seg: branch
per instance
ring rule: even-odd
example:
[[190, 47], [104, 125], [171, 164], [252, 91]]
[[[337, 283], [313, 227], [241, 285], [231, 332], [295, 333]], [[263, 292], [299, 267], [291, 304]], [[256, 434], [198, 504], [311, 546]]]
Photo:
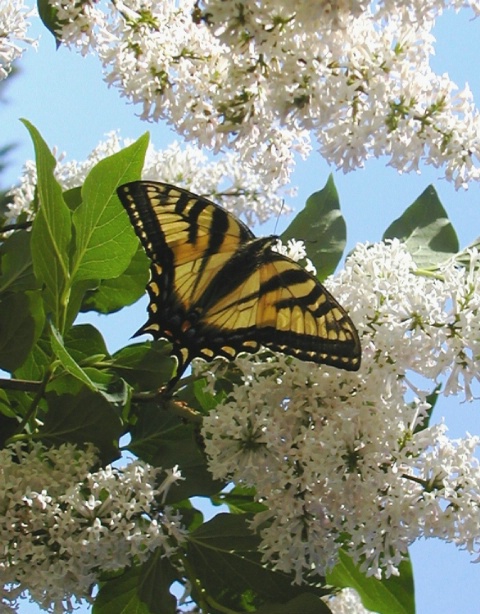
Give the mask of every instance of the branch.
[[37, 392], [42, 386], [42, 382], [38, 381], [27, 380], [11, 379], [0, 378], [0, 388], [7, 390], [18, 390], [26, 392]]
[[0, 229], [0, 234], [6, 233], [11, 231], [25, 229], [30, 228], [32, 225], [32, 221], [25, 221], [27, 222], [20, 223], [8, 224], [4, 226]]

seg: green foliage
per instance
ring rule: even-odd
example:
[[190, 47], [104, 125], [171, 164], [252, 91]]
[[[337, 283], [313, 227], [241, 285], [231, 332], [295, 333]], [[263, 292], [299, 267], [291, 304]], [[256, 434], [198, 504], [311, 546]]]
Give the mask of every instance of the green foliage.
[[131, 386], [135, 387], [137, 391], [149, 391], [158, 389], [167, 381], [172, 377], [175, 365], [173, 360], [170, 356], [170, 345], [166, 342], [161, 340], [154, 342], [146, 342], [139, 344], [131, 345], [123, 348], [113, 355], [112, 360], [111, 367], [117, 374], [125, 379]]
[[21, 293], [8, 293], [0, 298], [0, 368], [9, 371], [15, 371], [27, 358], [32, 348], [40, 336], [44, 320], [43, 304], [38, 291], [28, 291]]
[[[191, 533], [187, 550], [188, 564], [213, 600], [235, 611], [244, 611], [244, 607], [253, 608], [246, 611], [255, 611], [258, 606], [265, 606], [264, 612], [276, 612], [279, 607], [306, 593], [316, 597], [318, 603], [320, 597], [329, 592], [313, 584], [308, 588], [293, 584], [293, 576], [280, 572], [271, 571], [261, 561], [261, 555], [258, 550], [259, 537], [250, 530], [248, 524], [250, 515], [219, 514]], [[325, 613], [330, 610], [317, 608], [311, 612]], [[222, 611], [212, 607], [211, 612], [215, 614]]]
[[10, 235], [0, 246], [0, 256], [2, 265], [0, 276], [0, 293], [15, 292], [19, 292], [27, 290], [32, 290], [39, 287], [33, 271], [30, 243], [31, 239], [31, 233], [21, 230]]
[[[103, 281], [120, 277], [138, 251], [138, 245], [123, 208], [114, 195], [117, 185], [140, 177], [148, 140], [146, 135], [123, 151], [104, 160], [90, 172], [82, 189], [69, 190], [64, 198], [61, 187], [54, 177], [55, 161], [46, 144], [36, 129], [25, 121], [35, 147], [38, 177], [36, 204], [38, 208], [30, 232], [19, 230], [7, 237], [0, 246], [0, 367], [21, 380], [37, 380], [36, 389], [31, 390], [35, 383], [26, 384], [24, 393], [20, 388], [10, 395], [10, 409], [24, 421], [25, 438], [40, 439], [48, 445], [59, 445], [66, 440], [82, 445], [90, 441], [97, 446], [102, 459], [111, 460], [119, 456], [118, 441], [129, 415], [131, 387], [115, 370], [100, 333], [91, 326], [72, 326], [87, 293], [92, 301], [93, 289]], [[143, 284], [146, 276], [143, 271], [140, 276]], [[17, 429], [11, 429], [17, 438]]]
[[149, 278], [149, 266], [147, 257], [142, 247], [138, 245], [137, 250], [123, 273], [113, 278], [98, 280], [95, 286], [85, 292], [81, 307], [81, 311], [95, 311], [104, 314], [113, 313], [128, 305], [135, 303], [138, 299], [144, 295], [146, 285]]
[[57, 18], [57, 9], [53, 7], [49, 0], [37, 0], [37, 9], [40, 17], [43, 23], [46, 27], [52, 34], [54, 36], [57, 48], [60, 46], [60, 42], [56, 34], [56, 31], [61, 25]]
[[440, 202], [433, 186], [429, 186], [411, 206], [406, 209], [402, 216], [393, 222], [385, 232], [383, 238], [388, 239], [396, 238], [400, 239], [405, 243], [419, 268], [425, 269], [434, 268], [458, 252], [459, 246], [457, 236], [444, 208]]
[[255, 500], [255, 489], [242, 486], [236, 486], [227, 492], [223, 492], [212, 498], [212, 503], [216, 505], [227, 505], [230, 513], [257, 513], [268, 509], [263, 505]]
[[[229, 396], [233, 384], [241, 381], [238, 370], [231, 364], [217, 378], [215, 395], [207, 388], [205, 379], [183, 379], [184, 386], [175, 398], [161, 392], [176, 370], [167, 341], [135, 343], [110, 354], [100, 331], [91, 324], [74, 324], [80, 310], [110, 314], [143, 296], [150, 266], [115, 192], [117, 185], [140, 178], [148, 140], [147, 136], [93, 167], [83, 185], [64, 192], [54, 176], [55, 160], [35, 127], [25, 122], [34, 144], [39, 174], [31, 233], [20, 229], [5, 235], [0, 244], [0, 367], [11, 375], [0, 386], [0, 433], [3, 446], [13, 441], [40, 441], [51, 447], [70, 441], [82, 446], [89, 442], [97, 446], [102, 465], [120, 457], [122, 449], [153, 465], [167, 468], [178, 465], [184, 479], [170, 488], [166, 502], [179, 511], [189, 532], [182, 559], [184, 575], [192, 584], [194, 601], [209, 614], [224, 612], [257, 612], [261, 614], [324, 614], [330, 611], [324, 598], [342, 586], [356, 587], [366, 607], [383, 614], [410, 614], [414, 612], [412, 569], [408, 563], [402, 564], [400, 577], [381, 580], [365, 577], [343, 550], [338, 565], [325, 578], [309, 577], [302, 586], [292, 584], [293, 577], [267, 567], [259, 551], [259, 537], [249, 529], [249, 519], [266, 508], [255, 497], [255, 489], [216, 481], [208, 470], [201, 434], [201, 418]], [[153, 552], [147, 562], [104, 577], [92, 612], [97, 613], [175, 614], [178, 602], [169, 589], [180, 573], [160, 552]], [[405, 242], [419, 267], [432, 270], [459, 250], [456, 235], [432, 187], [427, 189], [385, 233], [385, 238], [399, 237]], [[346, 231], [332, 177], [323, 189], [308, 198], [307, 204], [282, 237], [303, 239], [321, 279], [332, 272], [344, 254]], [[189, 499], [195, 496], [205, 497], [212, 504], [229, 510], [206, 522]], [[458, 263], [468, 264], [467, 252], [458, 253]], [[54, 26], [54, 16], [47, 17]]]
[[82, 190], [82, 203], [73, 211], [72, 218], [76, 240], [75, 251], [72, 255], [71, 271], [74, 282], [85, 279], [99, 279], [106, 280], [117, 278], [126, 270], [138, 248], [138, 242], [129, 224], [125, 224], [126, 214], [119, 206], [115, 191], [118, 186], [140, 175], [148, 139], [144, 137], [122, 151], [99, 162], [91, 171], [85, 180]]
[[469, 250], [473, 249], [480, 250], [480, 237], [478, 237], [470, 244], [459, 252], [455, 257], [456, 261], [462, 266], [468, 270], [470, 267], [470, 261]]
[[131, 429], [131, 440], [127, 448], [137, 456], [155, 466], [170, 467], [177, 465], [185, 479], [173, 486], [168, 493], [168, 502], [177, 502], [192, 496], [208, 496], [217, 493], [223, 488], [224, 484], [213, 479], [207, 468], [206, 459], [201, 448], [198, 427], [195, 423], [185, 423], [185, 413], [178, 415], [179, 409], [182, 410], [182, 405], [173, 400], [161, 398], [159, 402], [143, 402], [135, 423]]
[[32, 229], [31, 249], [34, 273], [38, 282], [43, 288], [43, 297], [46, 313], [50, 315], [55, 325], [63, 331], [64, 327], [65, 304], [69, 288], [69, 254], [71, 247], [72, 233], [70, 213], [63, 199], [61, 187], [54, 177], [55, 160], [48, 147], [36, 129], [29, 122], [24, 122], [28, 129], [34, 143], [36, 157], [38, 180], [37, 184], [38, 198], [41, 204]]
[[400, 575], [381, 580], [371, 577], [365, 577], [345, 551], [341, 550], [338, 563], [333, 570], [327, 574], [327, 579], [330, 584], [339, 587], [354, 587], [360, 595], [364, 606], [368, 609], [383, 614], [411, 614], [415, 612], [412, 568], [409, 561], [404, 561], [400, 566]]
[[109, 579], [101, 587], [92, 610], [92, 614], [177, 614], [176, 600], [169, 590], [171, 585], [178, 577], [178, 573], [172, 566], [167, 558], [162, 558], [159, 553], [154, 553], [147, 562], [140, 566], [133, 567], [116, 577]]
[[298, 214], [282, 235], [281, 238], [284, 243], [291, 238], [304, 240], [309, 257], [316, 268], [318, 278], [322, 280], [335, 271], [344, 251], [346, 242], [346, 225], [340, 210], [340, 205], [337, 191], [332, 176], [330, 176], [324, 188], [310, 196], [307, 200], [305, 208]]
[[43, 424], [40, 428], [36, 437], [48, 447], [53, 446], [59, 446], [66, 441], [82, 446], [87, 442], [93, 443], [100, 451], [102, 460], [105, 464], [119, 458], [118, 441], [122, 431], [122, 425], [118, 412], [103, 396], [78, 383], [70, 378], [62, 378], [62, 386], [55, 391], [45, 393], [46, 407]]

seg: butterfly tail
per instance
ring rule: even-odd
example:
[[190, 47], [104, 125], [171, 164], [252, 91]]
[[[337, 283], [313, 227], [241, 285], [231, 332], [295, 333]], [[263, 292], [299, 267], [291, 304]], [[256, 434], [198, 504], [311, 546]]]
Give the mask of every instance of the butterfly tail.
[[193, 356], [184, 348], [174, 346], [171, 355], [177, 357], [177, 367], [175, 375], [170, 379], [162, 392], [168, 394], [172, 392], [183, 375], [189, 366], [193, 358]]

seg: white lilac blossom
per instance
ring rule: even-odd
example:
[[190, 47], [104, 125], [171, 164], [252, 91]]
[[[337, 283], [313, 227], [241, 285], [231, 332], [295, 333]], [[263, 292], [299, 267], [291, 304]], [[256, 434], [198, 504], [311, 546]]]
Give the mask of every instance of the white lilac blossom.
[[27, 31], [29, 27], [28, 19], [37, 12], [28, 8], [23, 0], [3, 0], [0, 12], [0, 81], [6, 78], [11, 72], [13, 63], [23, 54], [26, 45], [34, 44], [33, 40], [27, 36]]
[[363, 605], [359, 595], [353, 588], [345, 588], [334, 595], [328, 598], [327, 602], [332, 614], [370, 614], [371, 611], [366, 609]]
[[[142, 174], [142, 178], [170, 183], [188, 189], [197, 194], [204, 195], [246, 220], [249, 225], [264, 222], [271, 218], [290, 211], [284, 204], [283, 196], [294, 194], [294, 189], [283, 189], [278, 181], [266, 183], [263, 178], [256, 175], [248, 165], [242, 163], [237, 153], [230, 152], [219, 158], [210, 159], [197, 147], [191, 144], [181, 147], [178, 142], [174, 142], [164, 150], [156, 150], [151, 144], [148, 149]], [[57, 162], [55, 173], [58, 181], [65, 190], [82, 184], [89, 171], [102, 159], [119, 151], [132, 141], [120, 139], [118, 132], [110, 132], [104, 141], [100, 142], [84, 162], [67, 161], [65, 155], [54, 151]], [[36, 184], [36, 169], [34, 161], [26, 161], [19, 185], [8, 192], [13, 201], [8, 205], [7, 218], [14, 219], [22, 212], [30, 213]]]
[[104, 67], [107, 82], [118, 87], [122, 95], [143, 108], [142, 116], [150, 121], [167, 120], [181, 135], [215, 151], [227, 148], [237, 151], [242, 161], [254, 166], [264, 181], [276, 180], [285, 185], [292, 170], [295, 152], [307, 155], [312, 137], [324, 158], [345, 171], [362, 166], [369, 157], [387, 155], [390, 164], [402, 172], [417, 170], [421, 161], [444, 169], [445, 176], [459, 188], [480, 179], [480, 117], [467, 84], [462, 90], [446, 75], [435, 74], [429, 64], [434, 51], [433, 25], [445, 9], [470, 8], [474, 15], [480, 14], [480, 0], [386, 0], [375, 2], [349, 0], [327, 1], [300, 0], [294, 4], [280, 0], [264, 0], [260, 2], [225, 2], [221, 0], [177, 1], [118, 0], [107, 5], [54, 0], [60, 23], [64, 24], [58, 35], [65, 44], [98, 55]]
[[316, 269], [311, 260], [307, 256], [305, 244], [302, 240], [290, 239], [288, 240], [285, 246], [279, 238], [273, 248], [274, 250], [288, 257], [293, 260], [302, 264], [303, 268], [314, 275], [316, 275]]
[[[436, 278], [418, 276], [414, 262], [403, 244], [396, 240], [389, 243], [359, 245], [349, 258], [343, 271], [326, 285], [347, 309], [359, 332], [363, 349], [361, 369], [354, 374], [277, 355], [261, 362], [254, 357], [238, 357], [237, 364], [242, 373], [242, 383], [204, 420], [203, 435], [213, 477], [255, 487], [258, 498], [268, 509], [257, 515], [252, 525], [260, 531], [264, 556], [276, 569], [295, 573], [298, 583], [312, 570], [322, 573], [336, 563], [339, 548], [343, 546], [368, 576], [395, 575], [411, 543], [422, 537], [440, 537], [477, 556], [480, 551], [480, 466], [475, 454], [480, 438], [449, 439], [445, 425], [425, 426], [429, 393], [441, 382], [445, 392], [470, 401], [480, 376], [480, 281], [478, 275], [478, 252], [471, 250], [469, 268], [457, 266], [453, 259], [441, 267]], [[424, 387], [412, 384], [420, 378]]]
[[45, 449], [38, 443], [27, 451], [18, 444], [0, 451], [0, 537], [3, 546], [0, 561], [2, 584], [0, 609], [14, 607], [18, 598], [27, 595], [41, 607], [54, 612], [72, 612], [76, 601], [90, 598], [91, 586], [99, 580], [103, 572], [120, 570], [131, 564], [143, 561], [158, 548], [164, 556], [174, 556], [178, 546], [184, 539], [185, 531], [176, 512], [160, 503], [168, 490], [180, 477], [177, 469], [163, 470], [137, 460], [121, 468], [110, 467], [92, 472], [90, 468], [99, 462], [92, 447], [83, 451], [68, 443], [57, 449]]

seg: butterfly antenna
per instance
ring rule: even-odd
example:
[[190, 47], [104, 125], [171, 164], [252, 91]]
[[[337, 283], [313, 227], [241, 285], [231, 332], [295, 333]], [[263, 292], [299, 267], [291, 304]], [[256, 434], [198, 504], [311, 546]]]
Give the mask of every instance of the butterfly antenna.
[[276, 220], [274, 230], [274, 236], [277, 236], [277, 229], [279, 221], [279, 219], [282, 214], [283, 210], [285, 206], [285, 201], [283, 198], [282, 201], [281, 207]]

